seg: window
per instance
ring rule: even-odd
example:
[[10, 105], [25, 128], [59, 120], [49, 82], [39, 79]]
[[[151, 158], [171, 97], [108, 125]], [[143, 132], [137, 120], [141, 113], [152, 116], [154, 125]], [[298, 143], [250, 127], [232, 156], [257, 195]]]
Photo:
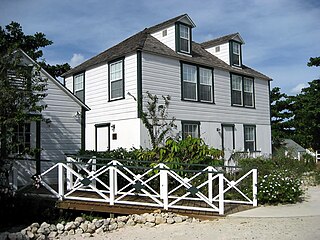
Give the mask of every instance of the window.
[[236, 66], [241, 66], [241, 44], [237, 42], [231, 41], [230, 44], [230, 51], [231, 49], [230, 54], [231, 52], [230, 56], [230, 59], [231, 65]]
[[123, 60], [120, 60], [109, 64], [109, 87], [110, 89], [109, 94], [109, 98], [110, 102], [112, 100], [123, 99], [124, 97], [124, 71]]
[[191, 53], [191, 27], [187, 25], [179, 23], [176, 26], [176, 48], [177, 52], [179, 52], [189, 54]]
[[215, 52], [220, 52], [220, 46], [216, 46], [215, 48]]
[[254, 107], [254, 87], [253, 78], [244, 77], [239, 75], [231, 74], [231, 101], [232, 105], [236, 106], [253, 107]]
[[74, 79], [74, 93], [83, 103], [84, 101], [84, 73], [80, 73], [82, 74], [75, 75], [73, 81]]
[[193, 137], [194, 138], [199, 138], [200, 136], [200, 122], [182, 122], [182, 138], [185, 139], [189, 136]]
[[196, 66], [191, 65], [183, 64], [183, 93], [184, 99], [189, 100], [197, 100], [197, 70]]
[[30, 128], [31, 130], [30, 123], [23, 123], [25, 124], [20, 124], [14, 128], [14, 134], [13, 132], [12, 142], [16, 144], [13, 148], [12, 151], [12, 153], [19, 154], [23, 153], [28, 150], [30, 150], [31, 144], [31, 135]]
[[183, 63], [181, 64], [182, 70], [181, 68], [182, 76], [182, 99], [185, 100], [205, 102], [213, 103], [213, 70], [211, 69]]
[[250, 152], [255, 151], [256, 146], [255, 145], [256, 134], [255, 130], [256, 130], [255, 126], [252, 126], [244, 125], [244, 150], [247, 151], [249, 150]]
[[210, 69], [203, 68], [199, 68], [200, 74], [200, 101], [211, 102], [212, 102], [212, 70]]
[[168, 36], [167, 35], [167, 29], [166, 29], [162, 31], [162, 37]]

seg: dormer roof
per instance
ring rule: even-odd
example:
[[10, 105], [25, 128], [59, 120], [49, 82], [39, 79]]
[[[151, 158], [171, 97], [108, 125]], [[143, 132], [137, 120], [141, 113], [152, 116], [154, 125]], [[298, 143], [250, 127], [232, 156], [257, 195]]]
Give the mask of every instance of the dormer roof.
[[153, 26], [149, 28], [148, 29], [151, 34], [155, 32], [159, 31], [176, 23], [177, 22], [185, 23], [186, 24], [192, 27], [192, 28], [197, 26], [195, 24], [192, 20], [188, 15], [189, 14], [183, 14], [181, 15], [176, 17], [168, 20], [159, 24]]
[[229, 42], [231, 40], [239, 42], [242, 44], [244, 44], [245, 43], [240, 34], [237, 32], [238, 33], [234, 33], [223, 36], [218, 38], [201, 43], [201, 46], [205, 48], [213, 47], [219, 45]]

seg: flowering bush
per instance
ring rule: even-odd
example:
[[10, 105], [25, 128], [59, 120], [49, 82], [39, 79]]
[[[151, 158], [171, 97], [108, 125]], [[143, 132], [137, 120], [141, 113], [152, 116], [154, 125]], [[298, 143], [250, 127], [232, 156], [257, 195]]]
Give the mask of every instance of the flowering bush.
[[300, 187], [301, 181], [295, 177], [286, 170], [276, 171], [273, 173], [267, 174], [259, 178], [258, 183], [258, 202], [262, 204], [266, 203], [270, 204], [285, 203], [295, 203], [300, 200], [303, 193]]

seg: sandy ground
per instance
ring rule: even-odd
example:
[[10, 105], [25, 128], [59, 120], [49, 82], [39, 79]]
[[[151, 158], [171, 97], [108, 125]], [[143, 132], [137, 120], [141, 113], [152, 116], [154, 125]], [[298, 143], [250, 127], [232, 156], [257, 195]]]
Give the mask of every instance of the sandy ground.
[[[299, 239], [304, 240], [313, 239], [320, 239], [320, 216], [313, 216], [313, 217], [279, 218], [226, 218], [213, 221], [208, 221], [197, 223], [185, 223], [170, 225], [165, 224], [150, 228], [140, 226], [128, 227], [91, 238], [89, 239], [100, 240], [104, 239], [125, 240], [165, 240], [172, 239], [176, 240], [195, 239], [207, 240], [208, 239], [217, 239], [221, 240], [226, 239], [280, 239]], [[80, 236], [68, 236], [61, 239], [84, 239]]]

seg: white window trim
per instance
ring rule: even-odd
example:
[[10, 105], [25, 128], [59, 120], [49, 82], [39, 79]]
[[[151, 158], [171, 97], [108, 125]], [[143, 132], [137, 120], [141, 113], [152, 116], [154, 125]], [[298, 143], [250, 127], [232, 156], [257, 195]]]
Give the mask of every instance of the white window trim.
[[[122, 59], [117, 61], [109, 63], [109, 69], [110, 67], [109, 74], [109, 96], [110, 101], [112, 101], [121, 99], [125, 98], [124, 97], [123, 93], [122, 96], [114, 98], [112, 98], [111, 94], [112, 90], [112, 86], [111, 88], [113, 82], [120, 81], [121, 79], [122, 83], [124, 89], [124, 72], [123, 66], [124, 62], [124, 59]], [[111, 73], [112, 75], [111, 69], [111, 65], [121, 64], [121, 77], [119, 78], [111, 79]]]
[[[179, 42], [181, 38], [182, 39], [189, 41], [188, 42], [188, 51], [182, 50], [181, 48], [181, 44], [180, 42], [179, 52], [189, 54], [191, 53], [191, 41], [190, 37], [191, 29], [190, 27], [182, 24], [180, 24], [179, 29]], [[183, 27], [187, 28], [188, 32], [188, 38], [186, 38], [181, 36], [181, 26], [183, 26]]]

